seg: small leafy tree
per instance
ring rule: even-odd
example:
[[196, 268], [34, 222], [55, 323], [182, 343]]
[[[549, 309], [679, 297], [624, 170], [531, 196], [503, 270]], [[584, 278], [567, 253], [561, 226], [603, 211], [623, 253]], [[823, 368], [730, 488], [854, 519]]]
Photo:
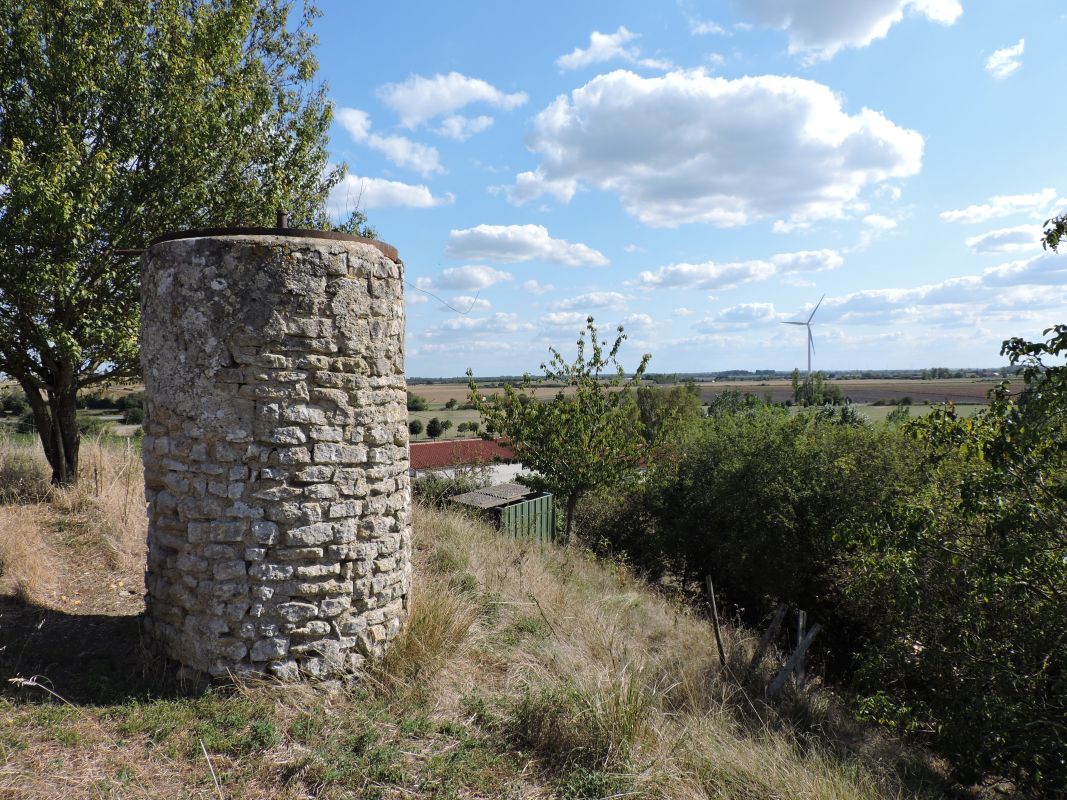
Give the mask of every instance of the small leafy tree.
[[455, 398], [451, 398], [443, 405], [447, 409], [453, 409], [457, 406], [458, 402]]
[[[574, 543], [574, 513], [581, 497], [596, 488], [616, 484], [638, 467], [645, 451], [640, 415], [630, 391], [643, 377], [650, 355], [644, 355], [635, 373], [628, 379], [616, 356], [627, 337], [620, 325], [613, 345], [600, 339], [591, 316], [577, 342], [577, 358], [569, 363], [558, 350], [550, 347], [551, 361], [540, 366], [545, 376], [536, 380], [527, 373], [518, 388], [507, 384], [502, 393], [483, 400], [469, 369], [469, 400], [479, 410], [488, 430], [496, 431], [533, 475], [519, 479], [533, 488], [550, 491], [563, 500], [565, 508], [565, 540]], [[535, 387], [548, 382], [562, 387], [550, 401], [532, 402]]]
[[426, 399], [409, 391], [407, 394], [407, 411], [423, 411], [427, 409], [428, 405]]
[[426, 433], [431, 439], [435, 439], [441, 436], [444, 431], [440, 418], [434, 417], [429, 420], [426, 429]]
[[416, 438], [423, 432], [424, 427], [421, 420], [416, 419], [409, 422], [409, 433]]
[[323, 87], [315, 84], [311, 6], [280, 0], [179, 0], [166, 2], [87, 0], [9, 0], [0, 5], [0, 371], [16, 380], [26, 396], [56, 485], [76, 480], [80, 437], [75, 413], [79, 389], [138, 374], [139, 264], [118, 250], [142, 248], [155, 236], [174, 229], [269, 221], [277, 208], [286, 208], [298, 224], [325, 224], [325, 199], [345, 168], [329, 168], [326, 146], [332, 111]]

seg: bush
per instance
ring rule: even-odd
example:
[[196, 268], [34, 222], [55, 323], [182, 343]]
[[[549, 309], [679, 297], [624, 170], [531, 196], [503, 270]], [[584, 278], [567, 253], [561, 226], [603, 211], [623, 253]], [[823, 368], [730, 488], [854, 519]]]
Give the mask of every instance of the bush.
[[118, 408], [118, 401], [114, 398], [98, 393], [86, 395], [82, 398], [83, 406], [88, 409], [95, 410], [105, 410]]
[[135, 392], [118, 398], [115, 402], [115, 407], [120, 410], [143, 409], [144, 392]]
[[5, 392], [0, 395], [0, 409], [3, 413], [15, 416], [19, 416], [26, 413], [30, 410], [30, 406], [24, 395], [18, 392]]
[[407, 411], [425, 411], [428, 407], [428, 403], [426, 399], [407, 391]]
[[702, 587], [706, 575], [711, 575], [717, 587], [754, 625], [779, 601], [791, 602], [828, 628], [821, 641], [835, 647], [834, 671], [845, 671], [862, 630], [862, 622], [841, 613], [835, 566], [850, 544], [839, 536], [846, 523], [869, 518], [874, 510], [916, 489], [919, 479], [915, 449], [898, 429], [842, 423], [840, 410], [831, 408], [825, 421], [812, 414], [791, 416], [781, 407], [742, 405], [739, 412], [712, 415], [674, 460], [655, 463], [644, 483], [614, 497], [596, 497], [597, 511], [583, 515], [585, 539], [611, 553], [624, 555], [635, 568], [654, 578], [668, 577], [690, 587]]
[[449, 500], [454, 496], [489, 486], [491, 482], [487, 469], [471, 468], [458, 471], [451, 477], [432, 472], [416, 479], [412, 482], [412, 495], [415, 500], [424, 504], [439, 508], [443, 508], [449, 505]]
[[138, 406], [128, 406], [125, 410], [122, 417], [123, 424], [143, 424], [145, 417], [145, 413], [142, 407]]

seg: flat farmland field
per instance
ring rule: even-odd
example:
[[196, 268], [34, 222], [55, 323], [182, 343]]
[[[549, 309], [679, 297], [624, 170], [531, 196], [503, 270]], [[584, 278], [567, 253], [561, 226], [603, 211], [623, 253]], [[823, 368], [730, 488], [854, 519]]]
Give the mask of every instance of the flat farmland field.
[[[910, 397], [913, 404], [938, 404], [948, 401], [959, 404], [973, 404], [984, 405], [987, 401], [988, 392], [999, 383], [995, 380], [959, 379], [921, 380], [917, 379], [887, 380], [883, 379], [857, 379], [853, 380], [832, 380], [827, 382], [839, 387], [852, 402], [859, 404], [868, 404], [880, 401], [895, 401]], [[706, 403], [725, 391], [732, 390], [749, 393], [761, 397], [768, 395], [775, 402], [783, 402], [793, 397], [791, 381], [777, 380], [773, 381], [726, 381], [698, 384], [702, 402]]]

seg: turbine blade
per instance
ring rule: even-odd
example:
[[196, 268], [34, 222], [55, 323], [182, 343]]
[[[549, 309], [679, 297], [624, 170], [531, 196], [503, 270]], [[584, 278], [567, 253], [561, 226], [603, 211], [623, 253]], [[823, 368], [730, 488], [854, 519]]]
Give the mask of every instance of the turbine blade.
[[815, 351], [813, 339], [811, 329], [808, 325], [808, 342], [812, 352]]
[[819, 307], [825, 298], [825, 293], [820, 299], [816, 306], [811, 313], [807, 321], [809, 324], [817, 311]]
[[806, 326], [808, 323], [804, 322], [792, 321], [782, 321], [781, 325], [782, 324], [789, 324], [802, 326]]

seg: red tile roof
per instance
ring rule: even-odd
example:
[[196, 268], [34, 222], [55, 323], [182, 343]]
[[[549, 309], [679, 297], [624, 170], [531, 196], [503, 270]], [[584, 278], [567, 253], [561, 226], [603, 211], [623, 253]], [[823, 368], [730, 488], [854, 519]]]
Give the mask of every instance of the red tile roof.
[[498, 461], [514, 461], [514, 455], [511, 449], [500, 444], [499, 440], [465, 439], [434, 442], [415, 442], [410, 444], [410, 466], [415, 470], [444, 468], [453, 466], [486, 464]]

